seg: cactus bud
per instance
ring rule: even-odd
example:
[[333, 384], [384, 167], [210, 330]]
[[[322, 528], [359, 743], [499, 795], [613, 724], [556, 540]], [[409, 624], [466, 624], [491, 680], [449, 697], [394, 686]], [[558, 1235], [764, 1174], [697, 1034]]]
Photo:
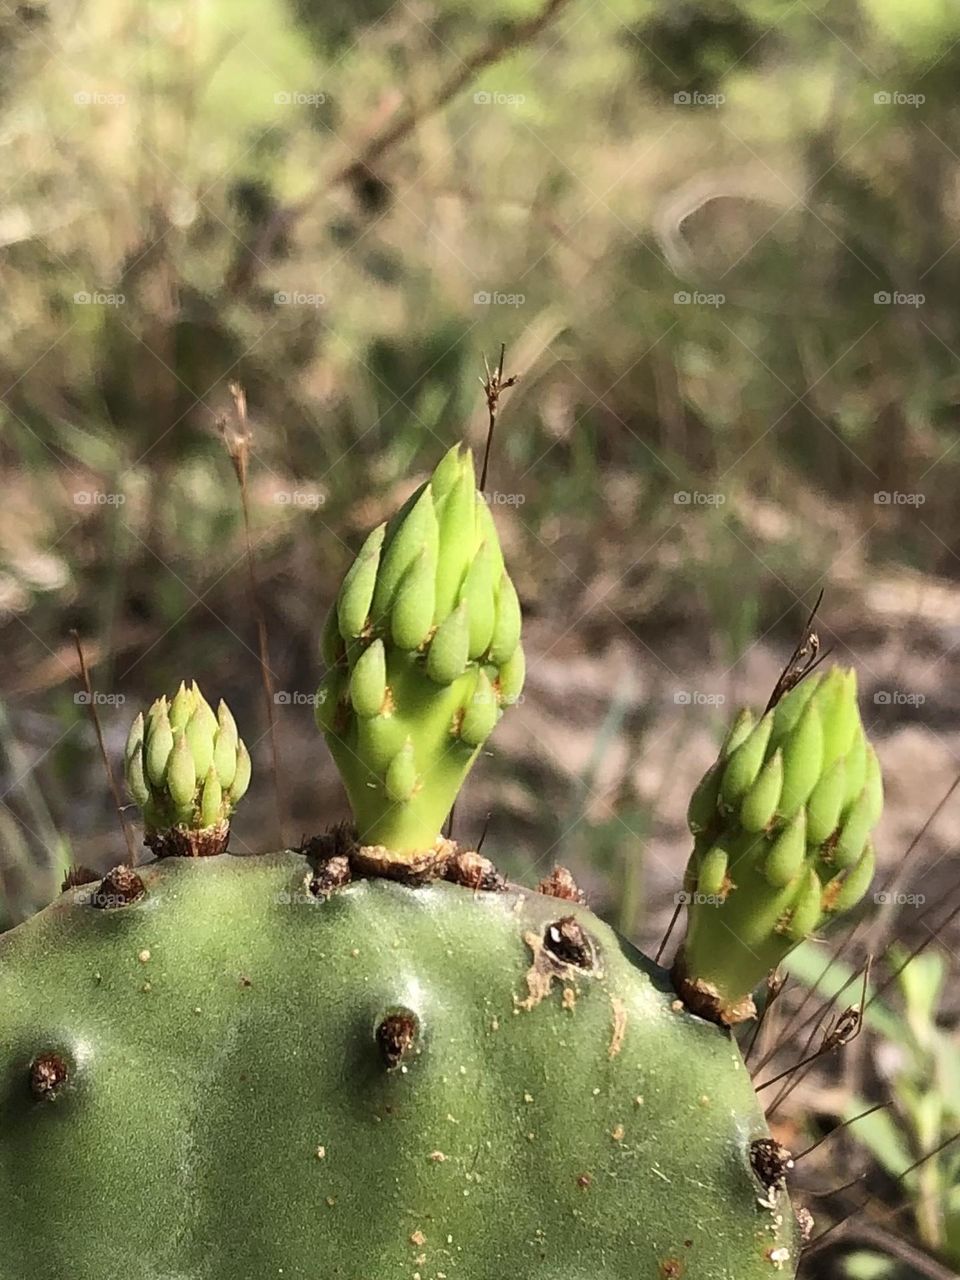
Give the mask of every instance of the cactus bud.
[[168, 761], [173, 749], [173, 732], [167, 712], [166, 698], [154, 704], [150, 711], [145, 737], [145, 751], [144, 764], [146, 775], [150, 783], [157, 787], [162, 785], [166, 772]]
[[[874, 855], [869, 838], [882, 810], [882, 779], [875, 753], [866, 741], [857, 705], [854, 673], [835, 669], [825, 676], [820, 671], [800, 683], [758, 722], [748, 711], [739, 714], [712, 769], [697, 786], [687, 817], [698, 842], [709, 839], [712, 847], [704, 854], [699, 842], [689, 865], [700, 893], [688, 902], [688, 932], [672, 970], [678, 989], [692, 1010], [728, 1026], [753, 1015], [752, 992], [793, 946], [814, 931], [823, 919], [856, 905], [870, 885]], [[724, 851], [723, 891], [716, 892], [721, 864], [719, 851]]]
[[518, 644], [510, 658], [500, 668], [499, 681], [502, 705], [506, 706], [515, 704], [520, 696], [524, 687], [526, 668], [525, 654], [522, 645]]
[[779, 888], [790, 884], [799, 873], [804, 865], [806, 850], [806, 824], [804, 811], [800, 810], [791, 822], [784, 828], [771, 847], [764, 862], [763, 871], [768, 882], [773, 886]]
[[707, 851], [701, 859], [697, 878], [697, 893], [706, 896], [715, 897], [722, 894], [727, 876], [729, 861], [729, 855], [727, 850], [718, 844]]
[[359, 636], [366, 626], [370, 613], [380, 557], [386, 526], [382, 524], [372, 531], [347, 574], [341, 587], [336, 606], [336, 616], [341, 639], [349, 639]]
[[718, 822], [718, 808], [720, 784], [723, 776], [723, 761], [717, 761], [704, 775], [692, 794], [687, 811], [687, 820], [690, 831], [696, 836], [708, 831]]
[[237, 750], [237, 764], [233, 782], [230, 788], [230, 800], [234, 807], [246, 793], [252, 776], [252, 763], [245, 744], [240, 740]]
[[435, 602], [436, 554], [432, 546], [424, 544], [409, 566], [398, 588], [391, 616], [391, 635], [393, 642], [400, 650], [417, 650], [427, 639], [432, 628]]
[[486, 673], [481, 669], [473, 692], [465, 708], [459, 731], [461, 740], [473, 747], [480, 747], [495, 727], [500, 715], [500, 711], [496, 693]]
[[387, 769], [385, 779], [386, 791], [391, 800], [401, 802], [409, 800], [413, 795], [417, 782], [416, 765], [412, 740], [408, 738], [406, 742], [390, 763]]
[[820, 777], [823, 764], [823, 734], [817, 699], [813, 698], [803, 712], [795, 728], [784, 742], [784, 779], [779, 813], [785, 819], [791, 818], [806, 801]]
[[773, 712], [766, 714], [745, 739], [731, 754], [724, 771], [720, 791], [721, 806], [734, 810], [753, 785], [763, 764], [765, 752], [773, 726]]
[[757, 778], [744, 797], [740, 809], [740, 821], [745, 830], [752, 832], [760, 832], [767, 828], [773, 820], [781, 797], [783, 785], [783, 762], [782, 751], [778, 748], [770, 759], [765, 762]]
[[170, 702], [164, 697], [154, 702], [146, 716], [138, 715], [131, 728], [124, 753], [127, 788], [144, 815], [145, 843], [160, 855], [199, 856], [220, 853], [227, 847], [230, 814], [250, 781], [250, 761], [244, 744], [238, 740], [235, 721], [223, 701], [216, 716], [194, 681], [188, 686], [183, 682]]
[[468, 659], [470, 629], [467, 603], [463, 600], [439, 626], [431, 643], [426, 665], [427, 675], [438, 684], [449, 685], [464, 673]]
[[811, 844], [822, 845], [837, 828], [840, 817], [846, 790], [846, 759], [841, 757], [826, 769], [811, 794], [807, 806], [807, 835]]
[[200, 813], [200, 821], [204, 827], [213, 826], [219, 820], [222, 803], [222, 789], [219, 778], [214, 768], [210, 766], [205, 777], [201, 798]]
[[521, 615], [519, 602], [516, 591], [509, 577], [504, 573], [501, 580], [497, 598], [495, 623], [490, 648], [490, 660], [499, 664], [508, 660], [519, 642], [521, 626]]
[[720, 752], [720, 759], [728, 759], [733, 753], [745, 740], [754, 728], [756, 722], [752, 712], [749, 708], [743, 708], [738, 714], [725, 739]]
[[177, 732], [166, 773], [166, 781], [169, 794], [177, 810], [189, 810], [196, 790], [197, 771], [186, 735], [182, 730]]
[[461, 594], [461, 600], [466, 604], [469, 620], [469, 644], [468, 655], [470, 659], [478, 659], [490, 649], [493, 638], [497, 612], [494, 590], [494, 560], [489, 543], [484, 541], [467, 573]]
[[386, 697], [386, 661], [383, 641], [378, 639], [365, 649], [357, 661], [352, 674], [350, 684], [350, 696], [353, 709], [358, 716], [366, 718], [378, 715]]
[[331, 670], [324, 682], [316, 715], [347, 786], [361, 843], [380, 848], [387, 859], [410, 864], [435, 848], [445, 818], [468, 771], [505, 707], [519, 698], [524, 678], [519, 601], [504, 567], [494, 520], [476, 487], [472, 454], [458, 445], [445, 454], [429, 482], [420, 487], [381, 531], [367, 539], [339, 594], [336, 635], [326, 628], [323, 649]]

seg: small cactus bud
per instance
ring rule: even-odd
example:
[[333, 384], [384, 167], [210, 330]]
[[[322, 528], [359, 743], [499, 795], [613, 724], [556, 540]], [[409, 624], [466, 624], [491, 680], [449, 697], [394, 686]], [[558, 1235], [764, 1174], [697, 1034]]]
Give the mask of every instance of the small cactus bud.
[[386, 668], [385, 653], [383, 641], [378, 639], [365, 649], [354, 666], [350, 684], [351, 703], [356, 714], [361, 717], [372, 717], [379, 713], [386, 695]]
[[143, 754], [139, 743], [126, 762], [126, 778], [129, 791], [136, 804], [142, 809], [150, 802], [150, 789], [145, 777]]
[[822, 845], [836, 829], [840, 818], [846, 787], [846, 758], [838, 758], [826, 770], [812, 792], [807, 805], [807, 837], [811, 844]]
[[206, 774], [203, 786], [200, 809], [200, 821], [204, 827], [210, 827], [219, 821], [222, 808], [222, 787], [216, 771], [211, 764]]
[[222, 700], [216, 715], [194, 681], [189, 686], [182, 682], [170, 703], [164, 696], [153, 703], [146, 717], [137, 716], [128, 737], [125, 752], [125, 771], [129, 791], [144, 814], [145, 843], [160, 856], [175, 854], [194, 856], [223, 852], [229, 835], [229, 817], [250, 781], [250, 761], [244, 744], [238, 740], [235, 720]]
[[846, 868], [852, 866], [859, 861], [873, 823], [873, 800], [866, 786], [845, 819], [833, 850], [833, 860], [838, 866]]
[[491, 647], [497, 615], [497, 608], [494, 590], [494, 561], [490, 544], [484, 541], [466, 575], [460, 598], [466, 603], [469, 619], [469, 659], [476, 659], [485, 654]]
[[720, 759], [729, 759], [734, 752], [746, 739], [752, 731], [756, 722], [752, 712], [749, 708], [743, 708], [738, 714], [725, 739], [720, 752]]
[[187, 742], [197, 777], [204, 777], [213, 762], [216, 736], [219, 731], [218, 721], [211, 709], [204, 703], [202, 707], [197, 708], [187, 722], [183, 732]]
[[687, 811], [687, 820], [690, 831], [696, 836], [709, 831], [718, 820], [719, 789], [723, 773], [723, 761], [717, 761], [704, 775], [692, 794]]
[[866, 893], [873, 879], [875, 868], [875, 854], [872, 844], [868, 842], [865, 847], [858, 863], [843, 875], [832, 881], [828, 888], [840, 887], [832, 894], [825, 894], [824, 909], [831, 914], [838, 914], [850, 910], [859, 903]]
[[702, 856], [699, 866], [699, 873], [697, 879], [697, 892], [703, 896], [716, 897], [722, 894], [726, 880], [729, 862], [729, 852], [720, 845], [715, 845]]
[[146, 731], [144, 764], [146, 776], [151, 785], [158, 788], [162, 786], [166, 775], [167, 764], [173, 749], [173, 733], [167, 712], [166, 699], [159, 703], [155, 703], [150, 712]]
[[502, 706], [515, 705], [521, 694], [524, 686], [526, 670], [525, 654], [522, 645], [518, 644], [510, 658], [501, 665], [499, 680]]
[[806, 852], [806, 825], [805, 812], [801, 809], [791, 822], [778, 835], [764, 861], [763, 872], [770, 885], [779, 888], [789, 885], [803, 868]]
[[520, 604], [513, 584], [507, 575], [503, 573], [497, 594], [496, 616], [490, 648], [490, 657], [493, 662], [500, 664], [509, 660], [519, 642], [521, 626]]
[[465, 600], [440, 624], [431, 642], [427, 657], [426, 673], [437, 684], [449, 685], [464, 673], [468, 659], [469, 643], [469, 621], [467, 604]]
[[804, 873], [785, 930], [788, 937], [795, 942], [803, 941], [816, 927], [822, 915], [822, 884], [814, 867], [808, 867]]
[[817, 700], [813, 699], [804, 710], [795, 729], [784, 742], [784, 780], [779, 814], [784, 819], [790, 819], [809, 797], [821, 774], [823, 763], [823, 735]]
[[493, 730], [501, 713], [499, 707], [496, 693], [486, 673], [481, 669], [478, 675], [477, 682], [465, 709], [459, 732], [461, 740], [473, 747], [479, 747]]
[[374, 587], [372, 610], [373, 625], [379, 627], [384, 623], [402, 579], [424, 545], [435, 548], [437, 544], [438, 531], [431, 487], [425, 484], [415, 496], [416, 500], [409, 504], [403, 519], [387, 532]]
[[237, 765], [233, 782], [230, 788], [230, 799], [231, 803], [234, 807], [246, 793], [252, 776], [252, 763], [245, 744], [240, 740], [237, 750]]
[[177, 810], [189, 810], [193, 800], [197, 784], [197, 771], [188, 740], [182, 730], [177, 733], [166, 773], [166, 781], [169, 794]]
[[742, 801], [740, 812], [740, 821], [745, 830], [752, 832], [760, 832], [767, 828], [773, 820], [781, 797], [783, 784], [783, 759], [781, 750], [777, 749], [763, 766], [759, 774]]
[[436, 554], [432, 547], [424, 545], [409, 566], [398, 587], [391, 616], [391, 634], [393, 642], [398, 648], [405, 650], [416, 650], [427, 640], [433, 624], [435, 598]]
[[882, 780], [875, 753], [866, 741], [859, 715], [853, 672], [815, 673], [785, 695], [757, 724], [749, 713], [740, 712], [715, 764], [695, 790], [688, 816], [696, 841], [684, 885], [699, 891], [688, 899], [688, 930], [672, 971], [679, 991], [693, 1011], [729, 1026], [753, 1014], [752, 993], [794, 945], [815, 931], [823, 920], [855, 905], [867, 893], [875, 860], [869, 837], [882, 812]]
[[[345, 639], [355, 638], [363, 632], [369, 618], [386, 524], [381, 524], [369, 535], [360, 552], [347, 574], [341, 587], [336, 606], [339, 631], [341, 637]], [[335, 655], [331, 664], [337, 660]]]
[[388, 796], [394, 801], [401, 802], [411, 799], [417, 784], [417, 771], [412, 740], [408, 739], [403, 747], [394, 757], [387, 769], [385, 783]]
[[439, 543], [435, 621], [439, 622], [454, 610], [469, 564], [476, 553], [478, 544], [475, 497], [476, 491], [472, 454], [467, 450], [460, 457], [460, 472], [439, 507]]
[[773, 713], [766, 714], [744, 740], [730, 755], [724, 771], [720, 789], [720, 804], [727, 809], [736, 809], [749, 790], [753, 787], [763, 763], [773, 724]]

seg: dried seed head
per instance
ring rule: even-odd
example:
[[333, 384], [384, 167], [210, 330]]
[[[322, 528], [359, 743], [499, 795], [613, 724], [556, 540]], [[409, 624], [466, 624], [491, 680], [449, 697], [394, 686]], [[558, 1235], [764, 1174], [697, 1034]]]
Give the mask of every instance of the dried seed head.
[[319, 864], [314, 874], [309, 881], [309, 892], [319, 899], [325, 901], [338, 889], [350, 882], [351, 878], [351, 871], [349, 859], [344, 855], [337, 855]]
[[546, 926], [543, 938], [544, 949], [557, 960], [563, 964], [585, 969], [593, 968], [594, 962], [594, 949], [588, 936], [575, 918], [570, 915]]
[[414, 1047], [419, 1031], [419, 1019], [410, 1009], [398, 1009], [384, 1016], [376, 1027], [375, 1038], [384, 1063], [389, 1070], [397, 1068]]
[[53, 1052], [44, 1052], [33, 1059], [29, 1072], [29, 1087], [35, 1098], [50, 1101], [55, 1100], [69, 1079], [69, 1068], [67, 1062], [60, 1054]]
[[505, 880], [490, 860], [473, 851], [458, 851], [452, 856], [445, 873], [445, 879], [461, 886], [476, 890], [499, 892], [506, 888]]
[[828, 1029], [823, 1038], [820, 1052], [828, 1052], [836, 1048], [845, 1046], [860, 1031], [862, 1016], [859, 1004], [847, 1008], [839, 1016], [834, 1024]]
[[114, 909], [126, 906], [139, 900], [145, 894], [145, 887], [139, 875], [126, 865], [122, 864], [107, 873], [96, 890], [91, 894], [90, 903], [95, 907], [102, 909]]
[[544, 895], [581, 904], [585, 903], [585, 896], [577, 885], [570, 871], [561, 866], [555, 866], [549, 876], [541, 880], [537, 887], [539, 892]]

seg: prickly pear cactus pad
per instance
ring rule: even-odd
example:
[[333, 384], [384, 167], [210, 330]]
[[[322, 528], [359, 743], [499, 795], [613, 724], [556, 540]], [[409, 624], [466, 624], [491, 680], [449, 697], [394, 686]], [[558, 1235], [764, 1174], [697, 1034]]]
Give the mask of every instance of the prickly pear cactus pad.
[[344, 779], [363, 845], [382, 848], [384, 855], [417, 853], [428, 863], [446, 817], [475, 758], [506, 707], [519, 697], [524, 679], [520, 605], [504, 563], [494, 522], [483, 496], [477, 491], [471, 452], [456, 446], [444, 456], [429, 482], [419, 487], [395, 518], [371, 532], [347, 574], [325, 628], [323, 647], [329, 670], [318, 695], [317, 718]]
[[753, 1014], [752, 992], [797, 941], [860, 898], [873, 872], [870, 836], [883, 799], [879, 770], [862, 728], [852, 673], [809, 674], [758, 718], [742, 713], [689, 807], [695, 846], [687, 873], [688, 931], [670, 974], [645, 958], [589, 912], [570, 874], [558, 867], [535, 891], [509, 886], [491, 862], [440, 832], [476, 755], [524, 684], [519, 605], [468, 451], [455, 447], [392, 520], [370, 533], [341, 586], [322, 641], [326, 665], [317, 718], [341, 771], [355, 817], [289, 851], [242, 858], [226, 853], [231, 813], [250, 783], [250, 757], [223, 702], [216, 714], [193, 683], [136, 718], [125, 752], [126, 777], [156, 861], [97, 876], [72, 867], [59, 900], [0, 938], [0, 1280], [578, 1280], [755, 1280], [795, 1272], [800, 1238], [785, 1188], [792, 1154], [772, 1138], [730, 1027]]
[[715, 763], [696, 789], [687, 814], [695, 845], [686, 873], [687, 935], [673, 970], [677, 986], [689, 1006], [705, 1016], [732, 1025], [755, 1015], [752, 992], [790, 950], [829, 918], [859, 903], [873, 879], [875, 859], [870, 834], [882, 814], [883, 788], [877, 756], [866, 738], [859, 714], [855, 672], [834, 667], [828, 674], [813, 673], [757, 719], [746, 709], [736, 720]]
[[70, 890], [37, 917], [0, 938], [0, 1280], [412, 1280], [486, 1280], [505, 1275], [527, 1280], [762, 1280], [796, 1269], [793, 1218], [785, 1198], [758, 1181], [756, 1155], [769, 1141], [764, 1118], [730, 1034], [684, 1011], [665, 975], [578, 904], [522, 889], [478, 891], [442, 881], [416, 888], [383, 879], [354, 880], [292, 852], [258, 857], [170, 858]]

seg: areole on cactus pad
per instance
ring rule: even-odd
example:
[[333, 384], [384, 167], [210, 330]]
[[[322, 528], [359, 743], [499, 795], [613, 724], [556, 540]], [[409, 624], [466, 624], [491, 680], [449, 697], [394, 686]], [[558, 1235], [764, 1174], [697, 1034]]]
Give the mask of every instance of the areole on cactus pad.
[[519, 606], [468, 451], [452, 449], [394, 519], [370, 534], [342, 585], [322, 639], [326, 664], [317, 717], [345, 779], [356, 829], [336, 826], [294, 850], [241, 858], [226, 852], [231, 811], [249, 783], [249, 757], [224, 704], [216, 715], [193, 683], [136, 720], [125, 753], [126, 776], [156, 860], [105, 875], [72, 870], [59, 900], [0, 938], [0, 1280], [328, 1280], [485, 1280], [508, 1274], [523, 1280], [752, 1280], [795, 1271], [801, 1240], [784, 1184], [791, 1158], [772, 1138], [729, 1025], [750, 1013], [750, 992], [798, 939], [853, 902], [870, 875], [869, 833], [880, 806], [879, 773], [860, 724], [852, 678], [843, 672], [809, 679], [757, 722], [741, 716], [691, 806], [690, 923], [671, 978], [593, 915], [562, 868], [532, 890], [508, 885], [490, 861], [442, 836], [443, 823], [478, 752], [524, 682]]

